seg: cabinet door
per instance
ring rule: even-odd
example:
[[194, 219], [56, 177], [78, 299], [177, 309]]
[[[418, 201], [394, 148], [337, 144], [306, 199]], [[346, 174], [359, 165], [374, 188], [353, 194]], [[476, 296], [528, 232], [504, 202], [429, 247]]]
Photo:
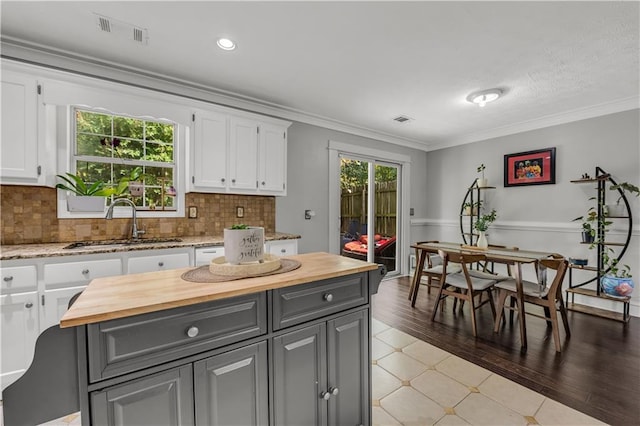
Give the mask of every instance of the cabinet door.
[[224, 189], [227, 187], [228, 171], [228, 165], [227, 161], [228, 153], [228, 137], [227, 116], [222, 114], [208, 112], [195, 114], [195, 131], [193, 157], [193, 178], [192, 182], [193, 186], [197, 187], [217, 189]]
[[212, 247], [199, 248], [195, 250], [195, 266], [209, 265], [212, 260], [218, 257], [224, 257], [224, 246], [210, 246]]
[[91, 424], [104, 425], [140, 426], [145, 425], [153, 426], [194, 425], [192, 368], [190, 364], [182, 367], [170, 370], [114, 386], [98, 392], [94, 392], [91, 396], [92, 406], [92, 420]]
[[128, 274], [140, 273], [174, 269], [183, 268], [190, 266], [190, 259], [188, 253], [181, 253], [165, 254], [159, 253], [153, 256], [133, 257], [128, 260]]
[[1, 88], [1, 106], [2, 110], [0, 148], [2, 152], [0, 163], [0, 178], [16, 178], [29, 183], [38, 179], [37, 130], [37, 81], [33, 78], [3, 70]]
[[87, 286], [78, 286], [74, 287], [50, 290], [45, 290], [44, 295], [43, 315], [40, 327], [41, 332], [54, 325], [59, 324], [61, 318], [68, 309], [68, 305], [71, 298], [76, 294], [84, 290]]
[[273, 370], [274, 391], [273, 395], [274, 417], [274, 425], [327, 425], [327, 404], [321, 395], [326, 389], [326, 333], [324, 324], [319, 324], [273, 338], [274, 365]]
[[20, 293], [0, 296], [0, 320], [1, 340], [0, 355], [1, 363], [0, 376], [2, 389], [6, 388], [23, 374], [29, 366], [33, 358], [36, 340], [39, 333], [37, 301], [38, 299], [37, 292]]
[[253, 425], [268, 425], [269, 420], [268, 401], [268, 380], [267, 347], [266, 342], [261, 342], [194, 363], [196, 424], [205, 426], [228, 425], [248, 426]]
[[286, 195], [287, 145], [286, 134], [286, 130], [282, 127], [263, 124], [260, 126], [259, 143], [259, 191], [277, 195]]
[[368, 330], [367, 309], [327, 322], [328, 380], [327, 385], [331, 396], [328, 402], [328, 423], [332, 425], [358, 425], [370, 424], [369, 419], [370, 406], [369, 365], [370, 361], [368, 339], [369, 334]]
[[297, 240], [275, 240], [267, 242], [267, 253], [279, 256], [287, 256], [294, 255], [298, 254], [297, 247], [298, 243]]
[[239, 190], [250, 190], [255, 192], [257, 183], [258, 151], [258, 127], [256, 121], [235, 117], [230, 118], [230, 137], [229, 176], [231, 180], [229, 185], [230, 191]]

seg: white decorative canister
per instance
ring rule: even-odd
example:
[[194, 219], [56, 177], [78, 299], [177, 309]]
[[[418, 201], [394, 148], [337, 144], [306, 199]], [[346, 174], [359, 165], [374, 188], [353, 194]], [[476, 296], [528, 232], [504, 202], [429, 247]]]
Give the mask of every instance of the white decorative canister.
[[248, 227], [245, 229], [238, 229], [224, 228], [224, 246], [226, 263], [237, 264], [252, 262], [263, 262], [264, 256], [264, 227]]
[[489, 248], [488, 247], [488, 241], [485, 234], [485, 231], [479, 231], [479, 237], [477, 241], [477, 247], [485, 249]]

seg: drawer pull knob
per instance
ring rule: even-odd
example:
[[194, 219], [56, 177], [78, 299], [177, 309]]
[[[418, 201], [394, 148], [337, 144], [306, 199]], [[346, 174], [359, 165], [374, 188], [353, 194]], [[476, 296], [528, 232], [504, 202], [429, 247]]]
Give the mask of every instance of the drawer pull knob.
[[284, 249], [281, 249], [281, 253], [286, 253], [286, 249], [282, 248]]
[[85, 269], [80, 272], [84, 275], [90, 274], [88, 273], [90, 272], [89, 269]]
[[339, 391], [337, 387], [330, 387], [328, 391], [330, 393], [335, 396], [336, 395], [338, 395]]
[[331, 396], [331, 393], [323, 391], [320, 395], [321, 398], [325, 400], [329, 400]]
[[265, 181], [263, 181], [260, 183], [264, 186], [266, 184]]
[[187, 331], [188, 338], [189, 337], [191, 338], [196, 337], [199, 333], [199, 329], [195, 326], [191, 326]]
[[32, 308], [33, 304], [32, 302], [27, 302], [25, 305], [25, 307], [29, 309]]
[[333, 295], [330, 293], [326, 294], [324, 294], [323, 299], [328, 302], [331, 302], [333, 299]]
[[223, 183], [227, 180], [225, 178], [221, 178], [221, 182]]
[[13, 276], [7, 276], [2, 279], [6, 282], [9, 282], [13, 280]]
[[232, 183], [234, 183], [234, 185], [236, 181], [235, 177], [233, 180], [232, 178]]
[[158, 261], [158, 266], [161, 267], [165, 266], [164, 265], [164, 262], [160, 261], [159, 263]]

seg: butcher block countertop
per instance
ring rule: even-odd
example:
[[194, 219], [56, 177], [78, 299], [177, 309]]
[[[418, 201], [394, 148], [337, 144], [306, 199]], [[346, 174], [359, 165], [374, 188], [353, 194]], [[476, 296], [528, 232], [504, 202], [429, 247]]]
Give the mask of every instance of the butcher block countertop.
[[181, 279], [181, 275], [194, 267], [163, 271], [99, 278], [93, 280], [62, 318], [59, 325], [63, 328], [77, 326], [200, 303], [268, 290], [290, 286], [377, 269], [379, 265], [328, 253], [319, 252], [296, 255], [287, 257], [298, 261], [302, 264], [298, 269], [280, 274], [214, 283], [195, 283]]

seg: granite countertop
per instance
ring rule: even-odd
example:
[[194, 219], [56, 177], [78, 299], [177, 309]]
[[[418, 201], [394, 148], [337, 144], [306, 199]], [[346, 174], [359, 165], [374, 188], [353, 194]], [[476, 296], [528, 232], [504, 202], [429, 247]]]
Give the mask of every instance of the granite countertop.
[[321, 280], [378, 269], [379, 265], [333, 254], [318, 252], [288, 257], [301, 263], [299, 268], [285, 273], [212, 283], [205, 283], [185, 281], [181, 275], [193, 268], [188, 268], [128, 275], [97, 278], [93, 280], [62, 318], [60, 324], [63, 328], [93, 323], [200, 303]]
[[[157, 238], [151, 237], [141, 238], [133, 243], [129, 240], [110, 240], [98, 242], [78, 242], [78, 248], [64, 248], [74, 243], [67, 242], [57, 243], [6, 245], [0, 246], [0, 260], [10, 260], [64, 256], [70, 256], [91, 254], [125, 252], [129, 251], [176, 248], [193, 247], [219, 246], [223, 245], [223, 235], [216, 236], [179, 237], [163, 238]], [[298, 235], [277, 232], [265, 234], [265, 241], [296, 239], [302, 238]], [[85, 243], [94, 243], [94, 245], [81, 245]]]

